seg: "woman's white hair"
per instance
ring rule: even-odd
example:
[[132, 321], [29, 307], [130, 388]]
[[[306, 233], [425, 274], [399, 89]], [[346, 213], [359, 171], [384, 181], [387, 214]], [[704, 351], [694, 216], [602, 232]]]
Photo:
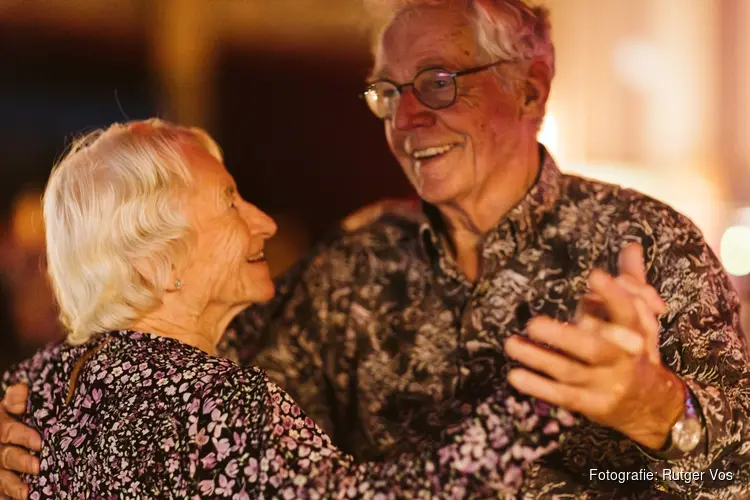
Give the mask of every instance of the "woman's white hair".
[[[75, 141], [69, 150], [52, 170], [43, 198], [49, 276], [59, 305], [61, 321], [68, 331], [68, 343], [81, 344], [97, 333], [128, 328], [137, 319], [160, 304], [177, 253], [183, 248], [190, 229], [180, 209], [178, 190], [191, 185], [191, 177], [181, 145], [191, 143], [202, 147], [220, 160], [222, 155], [215, 142], [203, 130], [182, 127], [157, 119], [113, 125], [105, 130], [96, 130]], [[146, 266], [148, 278], [141, 274], [137, 266]]]
[[[553, 76], [555, 68], [555, 54], [551, 36], [549, 12], [546, 8], [539, 6], [534, 7], [522, 0], [365, 0], [366, 6], [377, 29], [373, 49], [379, 45], [384, 31], [392, 19], [398, 16], [404, 10], [424, 5], [437, 6], [448, 6], [452, 8], [464, 8], [475, 29], [482, 62], [489, 62], [501, 60], [521, 61], [526, 60], [538, 60], [548, 65]], [[519, 82], [511, 81], [513, 85]]]

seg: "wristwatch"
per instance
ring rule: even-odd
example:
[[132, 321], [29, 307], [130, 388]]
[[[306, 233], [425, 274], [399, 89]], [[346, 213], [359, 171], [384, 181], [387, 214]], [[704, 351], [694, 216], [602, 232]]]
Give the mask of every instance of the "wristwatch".
[[677, 421], [671, 428], [664, 447], [657, 452], [658, 456], [663, 459], [674, 459], [681, 458], [688, 455], [695, 450], [698, 445], [703, 441], [704, 431], [700, 416], [697, 411], [692, 394], [687, 385], [683, 383], [685, 395], [685, 401], [684, 410]]

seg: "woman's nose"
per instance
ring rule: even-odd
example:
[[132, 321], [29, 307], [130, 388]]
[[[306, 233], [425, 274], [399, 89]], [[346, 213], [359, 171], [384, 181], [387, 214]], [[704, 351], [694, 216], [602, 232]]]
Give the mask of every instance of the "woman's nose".
[[268, 215], [257, 207], [247, 202], [247, 221], [252, 234], [267, 239], [271, 238], [277, 231], [277, 226], [274, 220]]

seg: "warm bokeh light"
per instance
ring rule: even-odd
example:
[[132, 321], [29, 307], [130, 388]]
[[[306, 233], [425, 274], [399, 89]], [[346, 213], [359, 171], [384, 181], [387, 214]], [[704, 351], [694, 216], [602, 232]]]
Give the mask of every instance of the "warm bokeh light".
[[19, 196], [14, 204], [11, 222], [12, 234], [18, 244], [24, 247], [35, 248], [41, 248], [44, 243], [44, 226], [41, 199], [41, 192], [34, 190], [30, 190], [23, 193]]
[[721, 239], [720, 248], [720, 254], [722, 262], [728, 272], [735, 276], [744, 276], [750, 274], [750, 226], [731, 226], [725, 232]]
[[644, 93], [653, 92], [661, 84], [660, 79], [661, 73], [665, 71], [663, 59], [656, 46], [648, 41], [632, 37], [620, 41], [613, 49], [613, 68], [619, 80], [631, 88]]
[[558, 126], [557, 122], [553, 114], [548, 113], [543, 120], [538, 136], [538, 141], [544, 145], [553, 156], [559, 159], [560, 155], [560, 142]]

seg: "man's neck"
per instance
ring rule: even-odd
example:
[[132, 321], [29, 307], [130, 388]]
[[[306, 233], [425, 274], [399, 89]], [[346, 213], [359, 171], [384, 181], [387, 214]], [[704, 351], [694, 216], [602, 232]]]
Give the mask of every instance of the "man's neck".
[[485, 235], [499, 223], [525, 196], [532, 187], [538, 177], [541, 161], [538, 144], [534, 143], [533, 147], [511, 159], [495, 169], [495, 174], [469, 196], [448, 204], [442, 204], [437, 206], [444, 221], [451, 250], [459, 267], [469, 280], [473, 282], [478, 278], [481, 266], [481, 246]]

